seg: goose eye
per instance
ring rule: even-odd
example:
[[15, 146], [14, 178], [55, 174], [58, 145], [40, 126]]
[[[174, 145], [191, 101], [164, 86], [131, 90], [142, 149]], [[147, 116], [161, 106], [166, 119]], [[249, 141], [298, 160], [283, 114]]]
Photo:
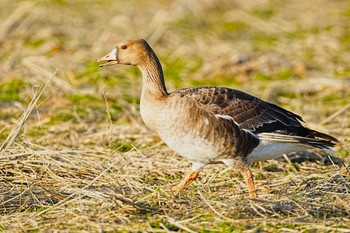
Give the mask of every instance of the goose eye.
[[122, 45], [121, 48], [123, 49], [127, 49], [127, 45]]

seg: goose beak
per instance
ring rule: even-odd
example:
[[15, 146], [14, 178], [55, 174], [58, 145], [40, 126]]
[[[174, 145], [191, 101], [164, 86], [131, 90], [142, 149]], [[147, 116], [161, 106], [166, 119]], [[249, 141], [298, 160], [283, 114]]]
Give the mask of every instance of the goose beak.
[[111, 65], [118, 64], [117, 55], [117, 50], [115, 47], [111, 52], [104, 56], [98, 59], [97, 58], [97, 62], [106, 62], [101, 64], [100, 63], [99, 67], [109, 66]]

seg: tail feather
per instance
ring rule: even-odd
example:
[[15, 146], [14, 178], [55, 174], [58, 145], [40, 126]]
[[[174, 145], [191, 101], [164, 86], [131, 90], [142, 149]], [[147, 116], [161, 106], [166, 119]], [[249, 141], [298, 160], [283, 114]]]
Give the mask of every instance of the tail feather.
[[338, 144], [339, 140], [335, 138], [334, 137], [324, 133], [322, 133], [318, 131], [307, 128], [306, 129], [310, 132], [310, 136], [317, 139], [318, 138], [322, 140], [326, 140], [330, 142], [333, 142], [333, 147], [337, 142]]
[[270, 141], [289, 143], [299, 143], [311, 147], [323, 149], [331, 152], [335, 152], [329, 147], [332, 147], [336, 145], [339, 141], [335, 138], [327, 134], [322, 133], [314, 130], [308, 129], [310, 133], [308, 137], [294, 135], [290, 135], [274, 133], [263, 133], [259, 134], [259, 139]]

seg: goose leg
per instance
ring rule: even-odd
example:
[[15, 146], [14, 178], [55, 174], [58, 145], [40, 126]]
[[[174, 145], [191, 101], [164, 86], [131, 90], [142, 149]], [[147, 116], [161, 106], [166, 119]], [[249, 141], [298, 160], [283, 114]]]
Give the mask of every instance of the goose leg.
[[247, 164], [242, 160], [226, 159], [221, 161], [229, 167], [238, 168], [238, 169], [243, 176], [249, 192], [249, 197], [252, 198], [257, 198], [258, 196], [255, 187], [254, 182], [254, 178], [250, 169]]
[[192, 171], [190, 172], [189, 172], [185, 178], [177, 185], [173, 187], [173, 190], [182, 190], [184, 189], [189, 185], [198, 177], [199, 173], [200, 172]]
[[189, 185], [198, 177], [199, 173], [199, 172], [204, 165], [205, 164], [194, 162], [192, 164], [191, 170], [183, 180], [177, 185], [172, 188], [173, 191], [183, 190], [184, 189]]
[[254, 183], [254, 181], [252, 173], [249, 167], [244, 166], [241, 170], [241, 172], [243, 176], [249, 192], [249, 197], [252, 198], [256, 198], [258, 197]]

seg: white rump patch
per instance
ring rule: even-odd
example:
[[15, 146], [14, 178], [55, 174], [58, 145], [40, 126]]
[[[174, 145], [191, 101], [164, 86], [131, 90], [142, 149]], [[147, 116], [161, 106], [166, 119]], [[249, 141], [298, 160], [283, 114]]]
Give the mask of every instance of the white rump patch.
[[261, 140], [259, 145], [247, 156], [247, 161], [250, 162], [260, 161], [274, 159], [288, 153], [306, 150], [306, 149], [310, 148], [308, 146], [297, 143], [274, 142]]

